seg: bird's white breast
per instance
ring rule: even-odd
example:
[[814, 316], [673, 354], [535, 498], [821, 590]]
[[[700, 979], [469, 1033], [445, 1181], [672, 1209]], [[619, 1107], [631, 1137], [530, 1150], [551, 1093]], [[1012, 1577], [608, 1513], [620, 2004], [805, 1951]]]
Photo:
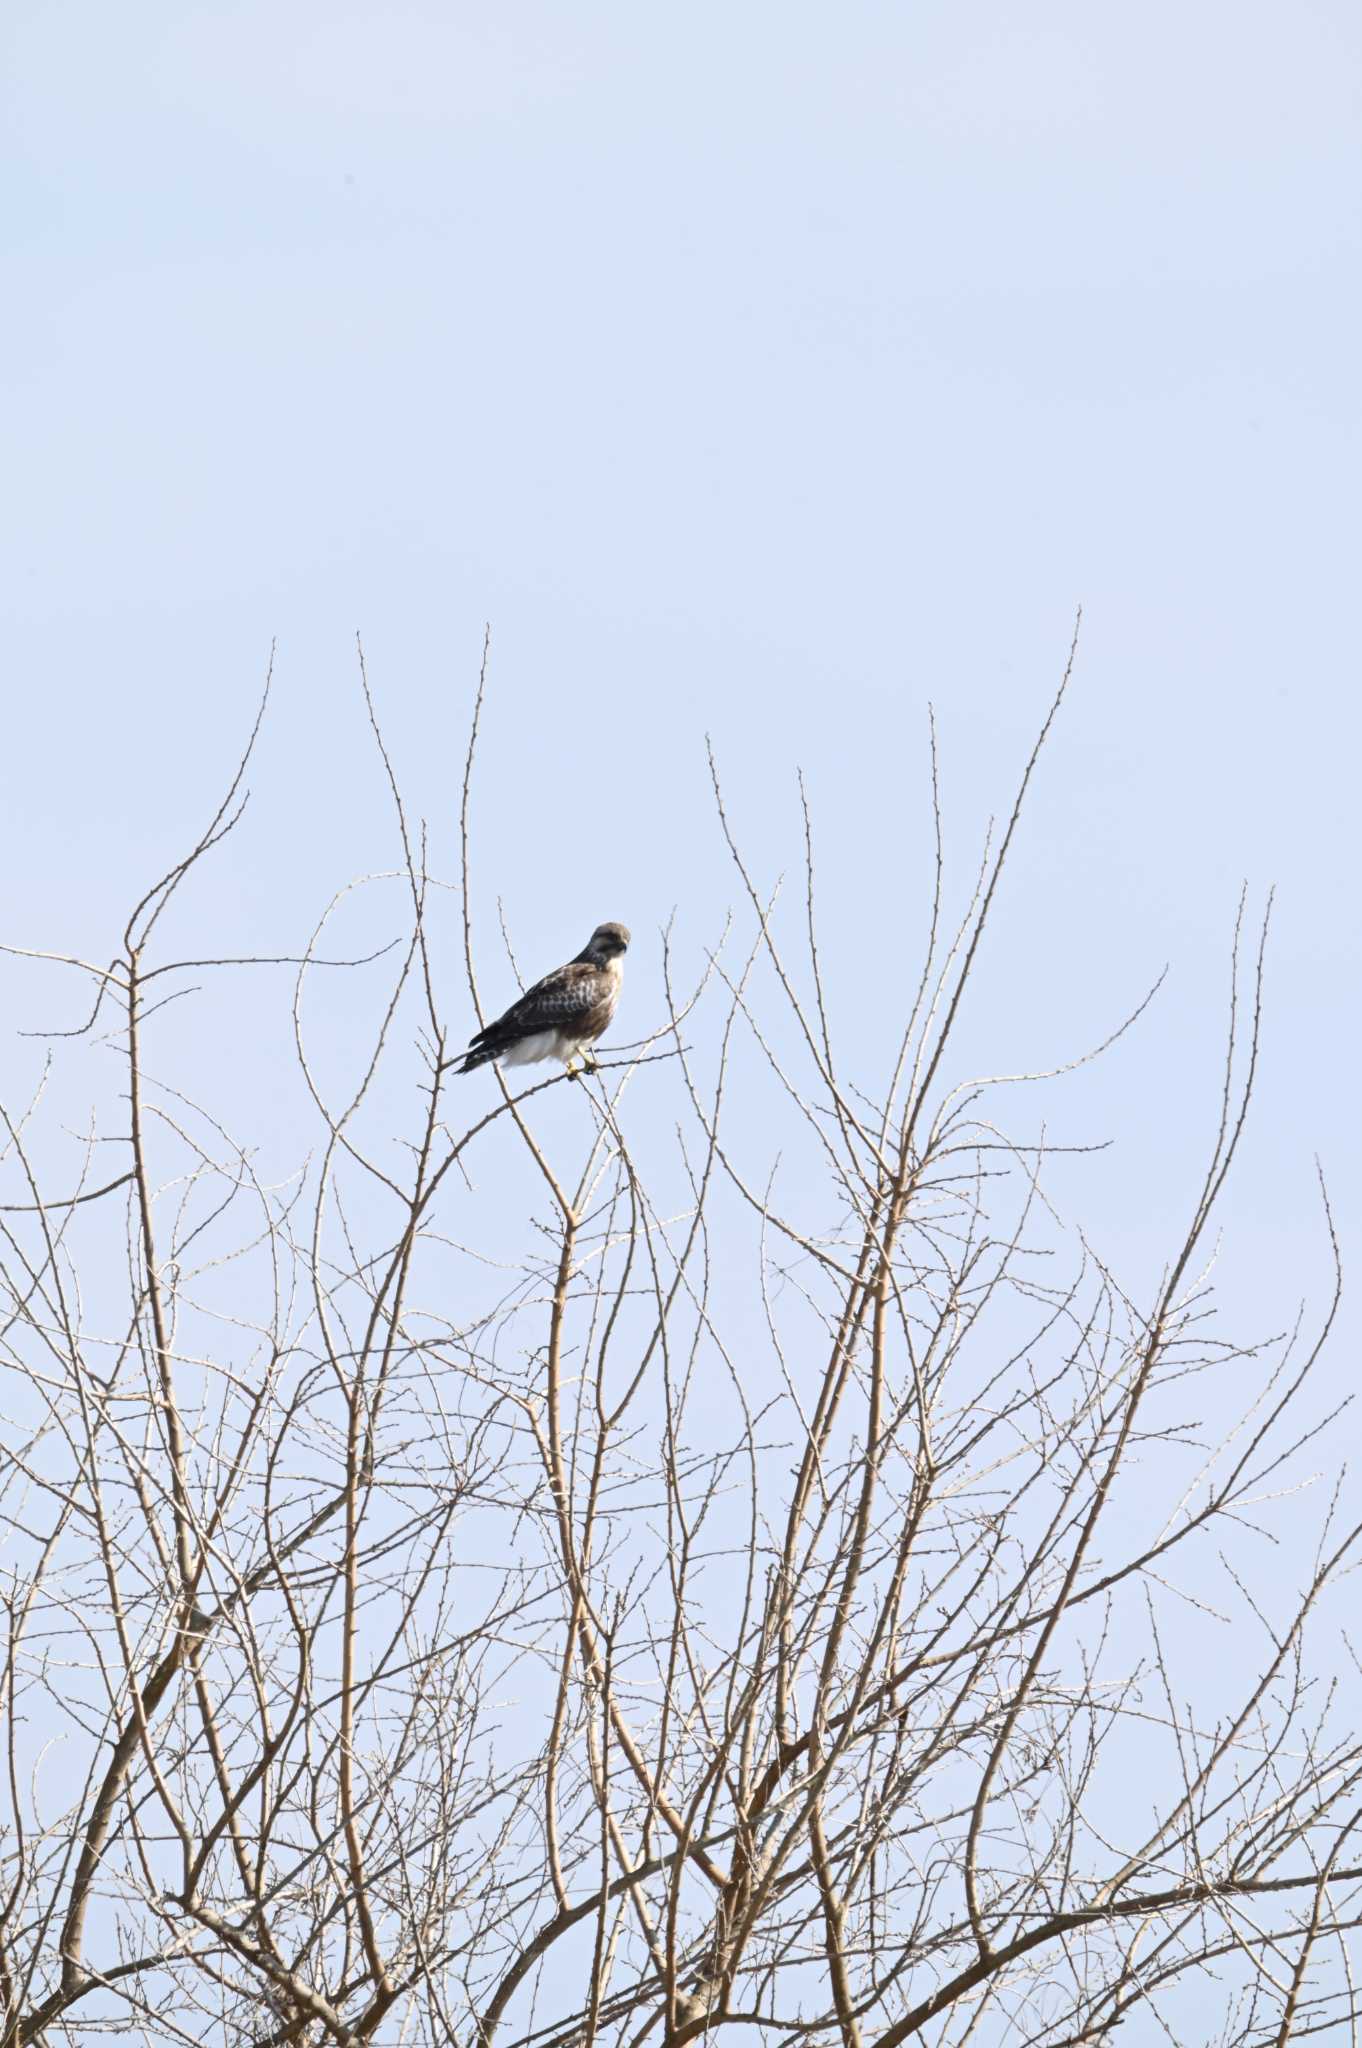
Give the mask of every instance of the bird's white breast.
[[534, 1063], [552, 1057], [564, 1057], [561, 1048], [563, 1034], [556, 1029], [548, 1029], [530, 1034], [522, 1038], [499, 1055], [501, 1065], [512, 1066]]

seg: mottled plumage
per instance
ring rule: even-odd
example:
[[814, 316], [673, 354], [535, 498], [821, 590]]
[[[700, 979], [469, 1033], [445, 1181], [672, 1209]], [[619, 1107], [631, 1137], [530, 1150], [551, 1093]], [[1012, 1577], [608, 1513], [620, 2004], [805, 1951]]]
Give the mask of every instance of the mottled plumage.
[[622, 978], [622, 957], [631, 940], [628, 929], [614, 922], [599, 925], [580, 954], [533, 985], [497, 1019], [474, 1036], [459, 1071], [464, 1074], [491, 1060], [514, 1066], [556, 1056], [570, 1067], [576, 1058], [589, 1065], [588, 1049], [607, 1030], [618, 1002]]

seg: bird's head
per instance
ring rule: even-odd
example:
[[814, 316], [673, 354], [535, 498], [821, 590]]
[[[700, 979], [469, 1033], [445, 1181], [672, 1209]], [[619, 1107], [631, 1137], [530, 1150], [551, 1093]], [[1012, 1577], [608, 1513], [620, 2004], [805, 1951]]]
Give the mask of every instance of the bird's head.
[[607, 922], [596, 926], [582, 956], [604, 963], [622, 955], [630, 945], [630, 932], [623, 924], [616, 922]]

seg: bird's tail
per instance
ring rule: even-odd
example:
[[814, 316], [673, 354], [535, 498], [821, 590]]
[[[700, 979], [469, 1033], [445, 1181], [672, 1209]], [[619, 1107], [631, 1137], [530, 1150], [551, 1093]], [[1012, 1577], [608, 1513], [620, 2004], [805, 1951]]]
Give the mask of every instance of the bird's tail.
[[508, 1043], [497, 1035], [495, 1026], [490, 1026], [474, 1035], [457, 1071], [460, 1074], [466, 1074], [498, 1057]]

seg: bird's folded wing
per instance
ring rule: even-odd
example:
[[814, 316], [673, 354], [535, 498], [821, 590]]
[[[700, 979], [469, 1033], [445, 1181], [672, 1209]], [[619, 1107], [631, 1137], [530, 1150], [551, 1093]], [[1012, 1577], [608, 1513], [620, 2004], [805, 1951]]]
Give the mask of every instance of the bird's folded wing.
[[599, 971], [588, 962], [574, 962], [555, 970], [535, 984], [511, 1005], [480, 1037], [509, 1029], [528, 1032], [541, 1028], [567, 1025], [591, 1011], [599, 1000]]

